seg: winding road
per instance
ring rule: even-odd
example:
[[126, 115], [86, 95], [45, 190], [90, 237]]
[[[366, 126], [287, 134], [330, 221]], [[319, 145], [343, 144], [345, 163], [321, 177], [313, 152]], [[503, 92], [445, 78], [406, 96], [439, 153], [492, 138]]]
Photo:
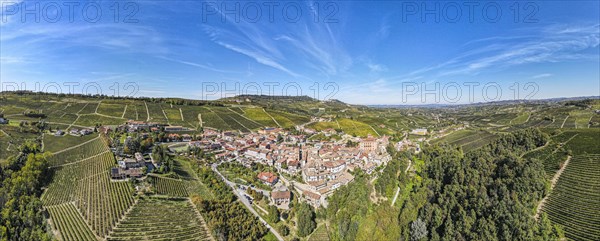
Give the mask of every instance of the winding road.
[[218, 170], [217, 167], [218, 165], [219, 164], [215, 163], [211, 165], [212, 170], [220, 176], [225, 182], [225, 183], [231, 187], [234, 193], [243, 204], [257, 217], [258, 217], [261, 222], [276, 236], [278, 240], [282, 241], [284, 240], [282, 236], [272, 227], [262, 218], [249, 202], [249, 201], [238, 192], [236, 188], [236, 184], [231, 182], [224, 177]]

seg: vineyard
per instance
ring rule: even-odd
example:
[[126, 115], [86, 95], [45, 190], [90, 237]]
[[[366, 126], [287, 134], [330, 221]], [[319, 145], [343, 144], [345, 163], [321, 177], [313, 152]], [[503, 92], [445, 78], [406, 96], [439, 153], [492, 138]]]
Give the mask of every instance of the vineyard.
[[[166, 118], [165, 114], [162, 109], [161, 105], [156, 103], [151, 103], [147, 102], [148, 111], [150, 116], [150, 121], [154, 122], [163, 123], [167, 123], [168, 121]], [[146, 111], [145, 108], [144, 111]]]
[[544, 207], [543, 211], [547, 213], [551, 221], [562, 225], [565, 231], [567, 238], [575, 240], [600, 240], [600, 178], [600, 155], [596, 154], [592, 154], [573, 157], [558, 181], [556, 186], [550, 195], [548, 201]]
[[328, 241], [330, 240], [328, 235], [327, 228], [325, 224], [322, 224], [312, 233], [308, 239], [308, 241]]
[[539, 160], [543, 163], [546, 174], [549, 179], [559, 170], [563, 163], [567, 159], [568, 151], [562, 146], [567, 144], [578, 135], [576, 132], [564, 132], [551, 138], [551, 141], [544, 147], [534, 151], [528, 153], [523, 156], [526, 158], [534, 158]]
[[250, 131], [262, 127], [262, 125], [254, 121], [245, 118], [240, 114], [228, 108], [212, 108], [212, 110], [216, 112], [228, 125], [234, 129], [240, 130], [245, 132], [246, 131]]
[[189, 196], [184, 182], [180, 180], [170, 178], [162, 177], [151, 175], [149, 175], [148, 178], [149, 183], [153, 185], [155, 193], [162, 195], [166, 195], [174, 197], [187, 197]]
[[57, 205], [46, 207], [49, 213], [52, 218], [54, 225], [61, 235], [62, 240], [82, 240], [80, 241], [89, 240], [98, 240], [94, 234], [85, 222], [85, 221], [78, 212], [75, 206], [71, 203], [65, 203]]
[[107, 240], [171, 240], [175, 238], [178, 240], [211, 240], [208, 228], [193, 205], [188, 200], [176, 200], [153, 198], [141, 198], [138, 202], [128, 214], [125, 219], [118, 224], [112, 231]]
[[437, 143], [446, 142], [452, 145], [460, 146], [465, 152], [476, 149], [485, 145], [491, 142], [499, 136], [492, 133], [485, 131], [460, 130], [442, 138], [436, 140], [432, 143]]
[[282, 127], [287, 128], [293, 127], [294, 125], [298, 125], [306, 123], [310, 121], [310, 118], [306, 116], [302, 116], [294, 114], [284, 112], [274, 111], [269, 110], [268, 112]]
[[[107, 152], [108, 150], [105, 146], [104, 142], [98, 137], [90, 140], [82, 143], [76, 146], [72, 146], [71, 149], [65, 150], [61, 152], [56, 152], [57, 154], [50, 157], [48, 161], [50, 166], [58, 166], [67, 164], [73, 162], [82, 160], [82, 159], [94, 156], [103, 152]], [[46, 149], [57, 149], [55, 144], [53, 142], [52, 144], [46, 143]]]
[[78, 144], [84, 143], [93, 139], [97, 137], [97, 135], [92, 134], [84, 136], [73, 136], [71, 135], [55, 136], [51, 134], [47, 134], [43, 136], [44, 147], [44, 151], [48, 151], [54, 153], [64, 150], [70, 147], [80, 145]]
[[100, 103], [100, 105], [98, 108], [98, 113], [101, 114], [114, 117], [120, 118], [123, 114], [125, 110], [125, 105], [121, 104]]
[[64, 225], [56, 228], [64, 235], [70, 237], [68, 233], [73, 232], [80, 226], [76, 220], [82, 217], [97, 236], [102, 237], [106, 236], [134, 202], [133, 190], [128, 182], [111, 182], [109, 175], [109, 169], [115, 165], [114, 157], [101, 138], [97, 138], [76, 148], [49, 157], [53, 166], [53, 179], [42, 197], [43, 205], [48, 208], [57, 207], [63, 207], [67, 204], [74, 204], [79, 213], [63, 211], [54, 213], [63, 215], [50, 215], [56, 225], [62, 224]]
[[277, 125], [269, 115], [261, 108], [246, 108], [245, 111], [245, 116], [265, 126], [272, 127], [276, 127]]

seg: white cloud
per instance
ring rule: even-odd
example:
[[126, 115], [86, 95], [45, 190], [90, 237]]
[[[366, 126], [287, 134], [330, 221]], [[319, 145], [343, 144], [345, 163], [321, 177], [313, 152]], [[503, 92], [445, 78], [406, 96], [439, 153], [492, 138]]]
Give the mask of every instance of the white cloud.
[[382, 72], [387, 71], [387, 67], [383, 65], [379, 64], [369, 63], [367, 63], [367, 67], [369, 68], [371, 72]]
[[[204, 25], [204, 29], [213, 42], [223, 47], [251, 58], [259, 63], [279, 70], [297, 78], [302, 76], [298, 72], [307, 72], [306, 68], [314, 69], [322, 76], [338, 75], [347, 71], [352, 63], [352, 60], [344, 49], [335, 32], [327, 23], [315, 23], [308, 17], [294, 24], [281, 22], [275, 23], [254, 23], [230, 21], [225, 24], [221, 23]], [[229, 16], [223, 16], [229, 20]]]
[[589, 26], [551, 26], [538, 30], [538, 35], [514, 36], [509, 38], [493, 37], [469, 42], [465, 45], [472, 45], [476, 43], [481, 47], [469, 46], [470, 50], [466, 51], [462, 54], [443, 63], [417, 70], [412, 73], [408, 74], [408, 76], [416, 74], [428, 74], [438, 77], [452, 75], [474, 75], [491, 69], [496, 70], [518, 65], [541, 63], [552, 63], [568, 61], [576, 61], [580, 60], [587, 61], [594, 58], [598, 58], [598, 54], [591, 54], [585, 51], [587, 50], [598, 47], [600, 43], [600, 34], [598, 30], [599, 25], [593, 25]]
[[542, 73], [544, 74], [540, 74], [532, 76], [531, 79], [536, 79], [545, 78], [553, 76], [553, 74], [547, 73]]

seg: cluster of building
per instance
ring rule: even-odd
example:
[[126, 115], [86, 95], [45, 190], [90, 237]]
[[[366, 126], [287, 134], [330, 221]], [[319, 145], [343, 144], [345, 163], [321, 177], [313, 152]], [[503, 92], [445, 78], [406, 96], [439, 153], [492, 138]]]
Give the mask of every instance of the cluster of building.
[[[70, 129], [69, 129], [68, 133], [73, 136], [83, 136], [88, 135], [94, 133], [94, 130], [89, 128], [77, 129], [79, 128], [72, 128]], [[54, 136], [62, 136], [66, 133], [62, 130], [57, 130], [54, 132]]]
[[148, 167], [149, 166], [153, 166], [152, 162], [147, 162], [141, 153], [136, 152], [133, 157], [122, 157], [118, 162], [118, 167], [111, 168], [111, 178], [116, 179], [139, 178], [144, 176]]
[[[242, 135], [236, 132], [221, 132], [205, 128], [203, 135], [196, 141], [188, 142], [190, 146], [202, 148], [206, 152], [216, 153], [217, 158], [225, 161], [234, 160], [249, 168], [254, 163], [259, 163], [270, 166], [274, 166], [280, 173], [303, 178], [303, 183], [295, 185], [307, 200], [316, 206], [336, 189], [351, 182], [354, 178], [351, 172], [358, 168], [370, 174], [378, 167], [387, 163], [391, 158], [385, 149], [389, 143], [388, 137], [377, 138], [370, 136], [364, 138], [354, 137], [346, 135], [339, 141], [311, 141], [303, 134], [294, 135], [280, 128], [267, 128], [255, 133], [250, 133]], [[279, 180], [275, 173], [261, 173], [256, 177], [268, 185], [273, 185]], [[348, 143], [356, 143], [349, 146]]]

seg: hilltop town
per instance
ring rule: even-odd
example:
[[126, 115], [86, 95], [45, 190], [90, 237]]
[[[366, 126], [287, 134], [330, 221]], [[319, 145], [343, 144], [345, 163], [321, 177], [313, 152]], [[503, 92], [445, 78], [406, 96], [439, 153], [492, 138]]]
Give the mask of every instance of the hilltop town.
[[[262, 172], [255, 178], [269, 187], [284, 186], [276, 190], [290, 192], [286, 188], [291, 185], [299, 192], [306, 201], [316, 207], [326, 204], [326, 198], [338, 188], [351, 182], [354, 177], [352, 173], [357, 170], [370, 174], [390, 161], [391, 157], [387, 151], [390, 141], [388, 136], [376, 137], [369, 135], [363, 138], [343, 134], [340, 140], [310, 140], [311, 135], [322, 134], [327, 137], [338, 133], [331, 128], [320, 132], [298, 126], [293, 133], [282, 128], [267, 127], [255, 132], [243, 133], [236, 131], [221, 131], [210, 128], [204, 128], [202, 134], [177, 134], [182, 128], [167, 126], [157, 123], [129, 120], [125, 124], [115, 127], [113, 131], [121, 131], [125, 136], [125, 142], [131, 141], [133, 135], [139, 135], [142, 139], [147, 138], [152, 134], [163, 133], [165, 143], [178, 146], [180, 151], [183, 144], [185, 150], [194, 149], [210, 155], [217, 163], [236, 162], [249, 169], [258, 164], [274, 168], [275, 172]], [[112, 179], [135, 178], [141, 178], [144, 172], [160, 167], [151, 158], [144, 158], [142, 153], [136, 152], [132, 155], [127, 155], [117, 145], [112, 149], [117, 157], [119, 165], [111, 170]], [[395, 146], [400, 149], [404, 147], [403, 142], [398, 142]], [[103, 126], [102, 131], [107, 133], [113, 130]], [[151, 152], [148, 148], [147, 157], [151, 157]]]

